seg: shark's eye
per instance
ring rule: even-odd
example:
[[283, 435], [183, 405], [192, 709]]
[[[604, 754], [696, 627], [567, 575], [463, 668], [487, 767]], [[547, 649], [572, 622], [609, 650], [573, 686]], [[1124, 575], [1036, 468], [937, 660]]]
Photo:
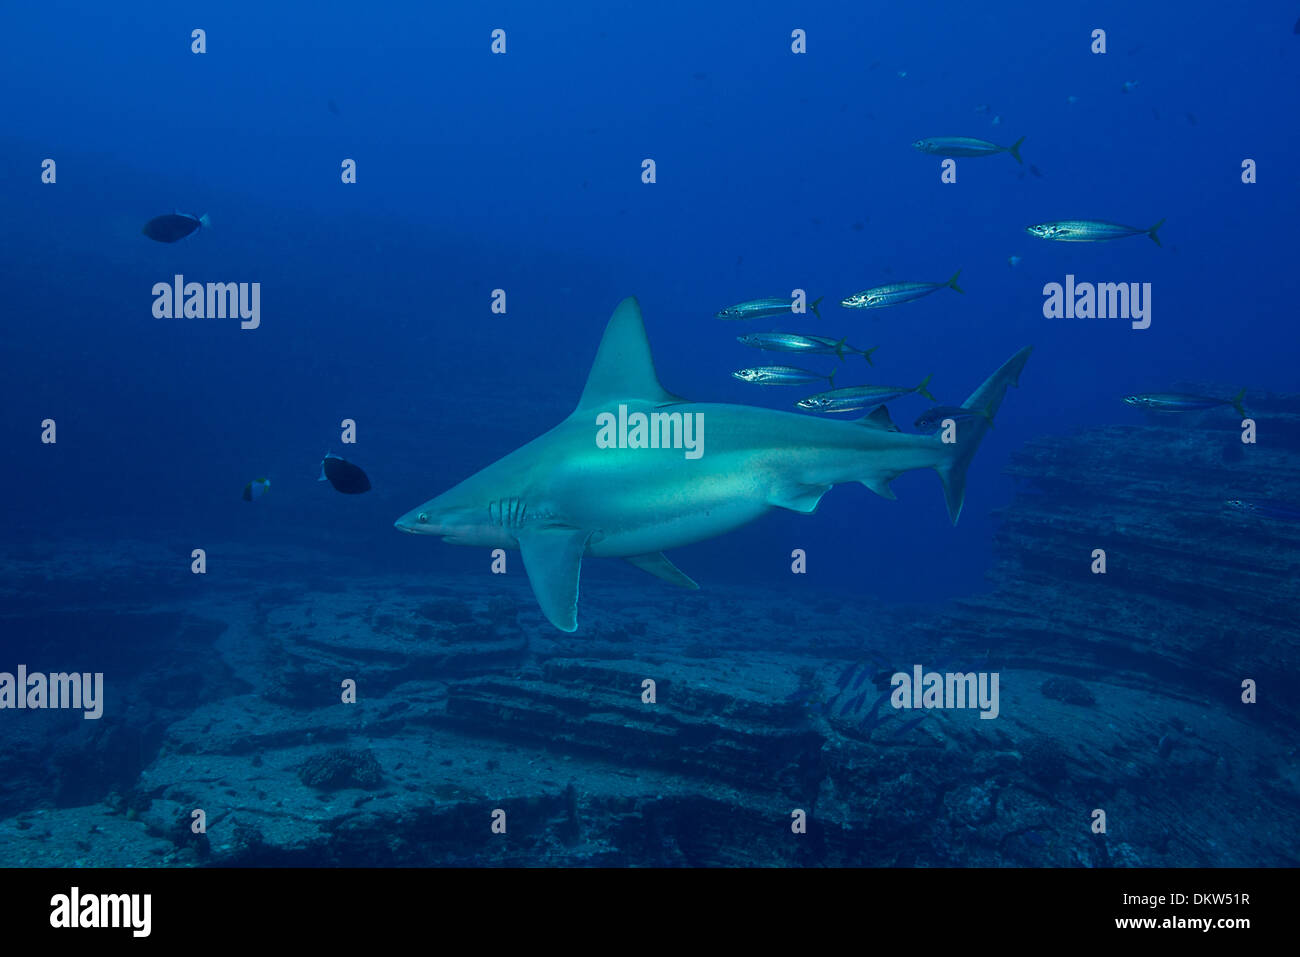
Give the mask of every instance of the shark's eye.
[[418, 515], [418, 521], [422, 524], [427, 524], [428, 520], [428, 514], [423, 512]]

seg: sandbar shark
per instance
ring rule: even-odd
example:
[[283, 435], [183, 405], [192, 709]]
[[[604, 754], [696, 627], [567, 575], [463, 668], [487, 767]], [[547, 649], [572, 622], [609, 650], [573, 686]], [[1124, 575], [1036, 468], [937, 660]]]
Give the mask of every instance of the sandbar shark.
[[[692, 402], [667, 392], [658, 381], [638, 301], [628, 297], [617, 306], [607, 325], [578, 406], [561, 424], [397, 519], [394, 527], [410, 533], [441, 536], [446, 543], [518, 550], [540, 608], [555, 628], [575, 632], [582, 557], [618, 557], [677, 586], [695, 589], [698, 585], [669, 561], [663, 551], [715, 537], [745, 525], [776, 507], [810, 514], [833, 485], [855, 481], [888, 499], [896, 498], [888, 483], [907, 470], [933, 468], [942, 480], [949, 515], [954, 525], [962, 511], [966, 470], [997, 409], [1009, 384], [1016, 384], [1032, 348], [1017, 351], [962, 404], [964, 408], [981, 410], [981, 416], [960, 423], [958, 442], [944, 444], [938, 435], [900, 433], [881, 409], [851, 422], [750, 406]], [[669, 424], [674, 412], [701, 424], [699, 456], [689, 457], [664, 426], [662, 447], [601, 447], [597, 439], [602, 423], [640, 412]]]

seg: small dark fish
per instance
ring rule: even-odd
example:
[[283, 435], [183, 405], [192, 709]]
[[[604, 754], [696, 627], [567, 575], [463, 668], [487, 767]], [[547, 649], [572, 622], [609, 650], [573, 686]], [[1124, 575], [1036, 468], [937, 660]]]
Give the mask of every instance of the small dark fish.
[[260, 498], [269, 490], [270, 482], [268, 478], [259, 478], [247, 484], [243, 491], [242, 497], [244, 501], [254, 501]]
[[1035, 165], [1031, 164], [1030, 169], [1031, 174], [1041, 179], [1043, 175], [1039, 169]]
[[1293, 34], [1300, 35], [1300, 20], [1299, 18], [1293, 28]]
[[1228, 500], [1225, 505], [1244, 514], [1293, 522], [1300, 522], [1300, 508], [1284, 503], [1259, 500]]
[[1188, 121], [1190, 125], [1197, 125], [1197, 119], [1193, 113], [1188, 112], [1186, 115]]
[[145, 236], [159, 242], [173, 243], [189, 235], [199, 229], [209, 227], [210, 221], [206, 214], [198, 217], [176, 212], [156, 217], [145, 224], [141, 231]]
[[1202, 411], [1224, 405], [1231, 405], [1243, 419], [1247, 417], [1242, 404], [1245, 388], [1230, 399], [1175, 393], [1138, 394], [1124, 397], [1123, 401], [1129, 405], [1157, 412], [1187, 412]]
[[329, 99], [327, 103], [327, 107], [330, 112], [335, 115], [340, 115], [340, 109], [337, 103], [333, 99]]
[[371, 486], [368, 478], [362, 469], [331, 453], [326, 453], [321, 465], [321, 474], [318, 481], [328, 481], [333, 488], [344, 494], [360, 494], [370, 490]]

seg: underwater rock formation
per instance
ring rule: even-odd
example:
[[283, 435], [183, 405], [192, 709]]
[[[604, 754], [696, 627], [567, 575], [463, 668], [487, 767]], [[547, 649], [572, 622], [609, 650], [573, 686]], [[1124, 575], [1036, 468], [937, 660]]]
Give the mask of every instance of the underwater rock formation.
[[[1257, 419], [1258, 443], [1243, 444], [1236, 416], [1207, 414], [1156, 425], [1108, 427], [1036, 439], [1014, 455], [1009, 472], [1022, 481], [1025, 490], [1000, 515], [990, 593], [957, 602], [954, 610], [933, 622], [932, 633], [959, 637], [963, 647], [994, 650], [1007, 663], [1150, 688], [1156, 694], [1194, 694], [1241, 708], [1247, 718], [1278, 721], [1293, 728], [1300, 715], [1300, 670], [1295, 665], [1300, 636], [1300, 522], [1267, 517], [1227, 506], [1229, 499], [1300, 503], [1300, 398], [1264, 396], [1247, 400], [1247, 411]], [[1254, 679], [1260, 690], [1258, 705], [1240, 705], [1243, 680]], [[1105, 574], [1094, 574], [1094, 549], [1105, 550]]]
[[[332, 578], [310, 559], [266, 589], [250, 552], [246, 573], [131, 621], [143, 658], [131, 663], [140, 688], [111, 686], [169, 704], [131, 721], [148, 729], [132, 768], [50, 793], [32, 756], [54, 753], [55, 732], [30, 721], [11, 743], [0, 864], [455, 865], [1300, 866], [1300, 776], [1294, 765], [1298, 526], [1224, 507], [1230, 498], [1300, 501], [1300, 400], [1260, 397], [1246, 403], [1259, 422], [1260, 444], [1241, 447], [1233, 418], [1096, 429], [1031, 441], [1011, 462], [1024, 489], [1002, 513], [989, 592], [930, 612], [847, 595], [718, 586], [687, 594], [651, 591], [632, 575], [594, 570], [584, 587], [601, 594], [578, 634], [548, 627], [521, 576]], [[890, 676], [917, 663], [940, 672], [998, 672], [999, 716], [985, 721], [976, 709], [895, 710]], [[121, 609], [110, 597], [82, 604], [78, 626], [46, 638], [53, 659], [110, 628]], [[46, 614], [37, 594], [46, 556], [22, 560], [12, 576], [29, 596], [7, 623], [18, 634]], [[1257, 679], [1261, 704], [1242, 704], [1242, 679]], [[1108, 832], [1092, 833], [1092, 810], [1106, 811]], [[1092, 573], [1095, 548], [1106, 550], [1106, 574]], [[205, 836], [191, 829], [196, 808], [207, 817]], [[180, 649], [155, 671], [161, 648]]]

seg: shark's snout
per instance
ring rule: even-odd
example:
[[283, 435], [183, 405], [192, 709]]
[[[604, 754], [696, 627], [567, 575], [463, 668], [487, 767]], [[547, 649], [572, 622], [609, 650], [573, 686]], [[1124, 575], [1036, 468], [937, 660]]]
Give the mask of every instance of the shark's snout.
[[427, 512], [416, 510], [399, 517], [394, 523], [394, 527], [402, 531], [414, 534], [430, 534], [435, 532], [436, 528], [431, 522]]

